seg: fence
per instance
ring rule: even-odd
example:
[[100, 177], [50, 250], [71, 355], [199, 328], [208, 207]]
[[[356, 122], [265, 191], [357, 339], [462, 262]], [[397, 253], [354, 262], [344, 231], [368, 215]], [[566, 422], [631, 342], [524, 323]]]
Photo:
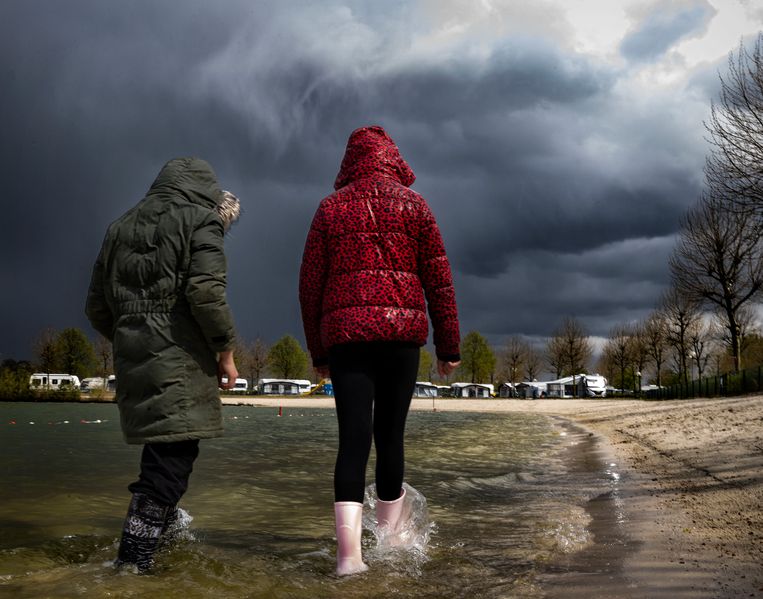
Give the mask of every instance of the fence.
[[681, 383], [644, 392], [643, 395], [651, 399], [679, 399], [701, 397], [733, 396], [759, 392], [763, 392], [763, 365], [753, 368], [743, 370], [737, 373], [730, 373], [694, 380], [685, 385]]

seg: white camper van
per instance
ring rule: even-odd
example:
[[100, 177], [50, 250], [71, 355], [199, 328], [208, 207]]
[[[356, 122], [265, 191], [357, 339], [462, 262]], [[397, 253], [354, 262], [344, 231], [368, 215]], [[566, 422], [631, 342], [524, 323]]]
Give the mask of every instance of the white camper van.
[[104, 389], [106, 383], [106, 379], [99, 377], [89, 377], [82, 379], [80, 386], [80, 390], [87, 393], [91, 391], [100, 389]]
[[42, 389], [50, 389], [54, 390], [65, 389], [80, 389], [80, 380], [76, 375], [52, 373], [35, 373], [30, 376], [29, 385], [31, 389], [41, 390]]
[[[243, 378], [237, 378], [232, 389], [224, 390], [230, 393], [246, 393], [248, 390], [248, 383], [247, 379]], [[228, 380], [227, 377], [222, 377], [222, 382], [226, 384]]]

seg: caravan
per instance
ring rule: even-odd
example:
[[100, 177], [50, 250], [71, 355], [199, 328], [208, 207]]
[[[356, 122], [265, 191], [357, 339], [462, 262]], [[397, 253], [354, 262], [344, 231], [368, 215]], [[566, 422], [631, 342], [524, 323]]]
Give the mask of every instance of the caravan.
[[554, 380], [541, 382], [536, 381], [519, 383], [516, 387], [519, 397], [541, 398], [545, 397], [554, 398], [563, 398], [606, 397], [607, 379], [599, 374], [591, 375], [581, 373], [576, 375], [569, 376]]
[[[233, 388], [225, 390], [223, 390], [229, 393], [239, 393], [246, 394], [248, 390], [248, 383], [247, 379], [243, 378], [236, 378]], [[222, 383], [227, 383], [229, 378], [223, 376], [221, 380]]]
[[494, 386], [491, 384], [469, 383], [463, 382], [456, 382], [451, 384], [451, 393], [452, 397], [462, 398], [489, 398], [493, 396], [494, 392]]
[[76, 375], [52, 373], [35, 373], [30, 376], [29, 387], [34, 390], [39, 390], [43, 389], [47, 390], [80, 389], [80, 380]]
[[264, 378], [258, 380], [258, 389], [260, 393], [271, 395], [297, 395], [310, 393], [311, 387], [311, 381], [302, 379], [268, 379]]
[[438, 395], [438, 387], [430, 382], [418, 381], [415, 384], [413, 395], [414, 398], [436, 398]]
[[598, 374], [593, 375], [584, 375], [585, 379], [585, 387], [586, 395], [590, 397], [606, 397], [606, 391], [608, 383], [607, 379], [603, 376]]
[[107, 379], [100, 377], [88, 377], [81, 380], [80, 391], [87, 393], [96, 390], [103, 390], [106, 386]]

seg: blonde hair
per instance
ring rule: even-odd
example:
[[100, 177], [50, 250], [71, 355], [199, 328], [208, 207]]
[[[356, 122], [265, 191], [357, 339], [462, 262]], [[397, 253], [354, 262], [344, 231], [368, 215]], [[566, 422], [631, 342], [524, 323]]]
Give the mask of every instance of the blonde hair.
[[240, 215], [240, 202], [234, 194], [227, 190], [223, 190], [221, 195], [222, 197], [216, 208], [218, 214], [224, 226], [226, 232], [229, 230], [233, 223], [237, 221]]

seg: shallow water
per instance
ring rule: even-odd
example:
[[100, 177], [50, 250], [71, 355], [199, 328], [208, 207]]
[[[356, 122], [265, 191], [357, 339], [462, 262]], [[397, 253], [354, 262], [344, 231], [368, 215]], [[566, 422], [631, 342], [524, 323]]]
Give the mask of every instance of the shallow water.
[[[583, 468], [575, 451], [586, 436], [540, 415], [411, 412], [407, 429], [406, 476], [416, 522], [414, 550], [377, 550], [372, 509], [365, 513], [364, 556], [371, 569], [363, 575], [341, 579], [334, 577], [333, 495], [332, 478], [336, 433], [334, 410], [284, 408], [281, 418], [275, 408], [225, 407], [226, 437], [203, 442], [189, 490], [181, 505], [193, 518], [184, 538], [158, 555], [155, 573], [146, 577], [110, 568], [129, 497], [125, 486], [137, 476], [140, 448], [123, 444], [115, 405], [89, 404], [24, 404], [0, 403], [0, 595], [19, 597], [253, 597], [257, 598], [390, 597], [543, 597], [543, 574], [591, 542], [586, 501], [611, 492], [617, 476], [591, 458]], [[367, 475], [373, 474], [373, 453]]]

